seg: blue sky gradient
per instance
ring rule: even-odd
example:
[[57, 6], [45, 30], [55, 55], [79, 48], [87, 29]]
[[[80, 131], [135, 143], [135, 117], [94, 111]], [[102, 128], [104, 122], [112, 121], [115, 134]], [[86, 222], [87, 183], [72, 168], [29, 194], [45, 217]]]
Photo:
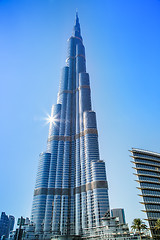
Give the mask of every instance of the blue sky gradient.
[[101, 159], [106, 161], [110, 201], [111, 208], [121, 207], [125, 209], [127, 223], [131, 224], [133, 219], [138, 217], [145, 218], [145, 214], [140, 211], [144, 208], [138, 203], [142, 199], [136, 194], [140, 193], [133, 172], [129, 150], [134, 147], [160, 152], [160, 130], [159, 126], [160, 114], [160, 33], [160, 1], [156, 0], [47, 0], [0, 0], [0, 77], [1, 83], [0, 106], [1, 111], [0, 128], [1, 171], [0, 176], [0, 211], [4, 211], [8, 214], [13, 214], [16, 218], [22, 216], [30, 216], [35, 179], [37, 170], [39, 153], [46, 150], [46, 144], [48, 132], [48, 127], [43, 120], [50, 111], [52, 104], [56, 103], [61, 68], [65, 65], [67, 49], [67, 40], [71, 35], [74, 22], [76, 8], [78, 8], [82, 34], [86, 49], [87, 71], [90, 75], [92, 94], [92, 105], [97, 114], [100, 150]]

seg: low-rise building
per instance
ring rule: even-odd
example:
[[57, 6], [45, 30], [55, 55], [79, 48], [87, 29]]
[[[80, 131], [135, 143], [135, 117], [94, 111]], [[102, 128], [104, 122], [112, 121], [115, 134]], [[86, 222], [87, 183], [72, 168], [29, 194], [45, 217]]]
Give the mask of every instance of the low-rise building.
[[[141, 239], [138, 233], [135, 234], [130, 232], [129, 229], [128, 224], [121, 224], [119, 220], [119, 217], [109, 217], [107, 216], [102, 218], [102, 222], [101, 226], [97, 227], [94, 227], [90, 229], [85, 229], [85, 234], [82, 238], [82, 239], [87, 240], [126, 240]], [[142, 239], [150, 239], [150, 237], [145, 235], [142, 235]]]

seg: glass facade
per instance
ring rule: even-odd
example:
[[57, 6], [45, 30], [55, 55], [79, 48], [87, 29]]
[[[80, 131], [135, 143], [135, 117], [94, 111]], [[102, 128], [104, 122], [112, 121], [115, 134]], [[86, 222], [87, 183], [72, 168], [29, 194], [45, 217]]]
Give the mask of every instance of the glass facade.
[[126, 224], [125, 217], [124, 209], [118, 208], [114, 209], [111, 209], [111, 216], [114, 217], [118, 217], [119, 219], [119, 223], [122, 224]]
[[15, 221], [15, 217], [11, 215], [7, 216], [5, 212], [3, 212], [1, 213], [0, 222], [0, 240], [3, 235], [4, 239], [7, 239], [9, 236], [10, 231], [12, 231], [13, 230]]
[[132, 155], [134, 165], [135, 165], [136, 174], [138, 178], [137, 183], [138, 181], [140, 185], [141, 195], [143, 198], [143, 202], [141, 203], [145, 205], [145, 211], [147, 215], [147, 219], [149, 223], [150, 228], [153, 239], [158, 239], [156, 238], [160, 236], [160, 232], [155, 231], [155, 223], [158, 218], [160, 218], [160, 154], [158, 153], [132, 148], [131, 152], [133, 156]]
[[33, 200], [31, 219], [35, 224], [35, 232], [45, 234], [50, 233], [53, 235], [82, 235], [85, 228], [91, 228], [100, 226], [100, 220], [109, 209], [108, 188], [104, 161], [100, 161], [98, 141], [98, 134], [96, 120], [96, 113], [92, 111], [91, 102], [91, 95], [89, 75], [86, 71], [86, 65], [85, 50], [80, 30], [78, 15], [76, 13], [76, 19], [73, 31], [73, 35], [68, 39], [68, 52], [66, 61], [66, 65], [62, 70], [58, 95], [57, 100], [57, 104], [53, 105], [50, 118], [50, 122], [49, 133], [46, 152], [40, 154], [39, 164]]

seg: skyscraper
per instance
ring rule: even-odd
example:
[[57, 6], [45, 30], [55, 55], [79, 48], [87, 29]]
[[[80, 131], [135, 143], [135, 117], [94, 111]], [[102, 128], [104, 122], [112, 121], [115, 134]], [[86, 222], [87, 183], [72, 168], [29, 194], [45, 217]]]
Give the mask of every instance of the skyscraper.
[[159, 239], [160, 235], [160, 231], [156, 231], [155, 227], [155, 223], [158, 218], [160, 218], [160, 154], [158, 153], [153, 152], [134, 148], [132, 148], [131, 153], [133, 154], [132, 159], [133, 157], [133, 162], [135, 166], [136, 174], [138, 178], [137, 182], [139, 183], [141, 192], [140, 196], [144, 199], [141, 203], [145, 205], [145, 210], [143, 210], [147, 215], [147, 219], [149, 223], [150, 228], [153, 239]]
[[58, 95], [57, 104], [53, 105], [51, 110], [49, 133], [46, 152], [41, 153], [40, 156], [32, 207], [31, 219], [35, 224], [35, 232], [40, 235], [44, 233], [44, 239], [51, 235], [49, 234], [63, 236], [82, 235], [84, 229], [99, 226], [101, 219], [108, 210], [109, 212], [108, 186], [106, 178], [105, 163], [99, 157], [98, 134], [96, 120], [96, 115], [91, 106], [91, 96], [89, 75], [86, 71], [86, 65], [85, 50], [81, 34], [78, 15], [76, 12], [76, 18], [72, 36], [68, 39], [68, 53], [66, 61], [66, 65], [62, 70]]
[[7, 213], [3, 212], [1, 213], [0, 224], [0, 238], [3, 236], [5, 236], [5, 238], [8, 238], [10, 231], [12, 231], [14, 227], [15, 220], [14, 216], [10, 215], [9, 216], [5, 214]]

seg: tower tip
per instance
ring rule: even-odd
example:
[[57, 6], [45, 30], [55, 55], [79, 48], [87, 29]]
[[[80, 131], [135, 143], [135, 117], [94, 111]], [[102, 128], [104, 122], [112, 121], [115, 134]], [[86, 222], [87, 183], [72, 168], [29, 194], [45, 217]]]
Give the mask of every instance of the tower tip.
[[77, 36], [77, 37], [81, 38], [80, 27], [78, 14], [78, 10], [76, 8], [76, 14], [75, 23], [73, 31], [73, 36]]
[[77, 7], [76, 10], [76, 22], [79, 22], [78, 11]]
[[78, 17], [78, 8], [76, 8], [76, 17]]

